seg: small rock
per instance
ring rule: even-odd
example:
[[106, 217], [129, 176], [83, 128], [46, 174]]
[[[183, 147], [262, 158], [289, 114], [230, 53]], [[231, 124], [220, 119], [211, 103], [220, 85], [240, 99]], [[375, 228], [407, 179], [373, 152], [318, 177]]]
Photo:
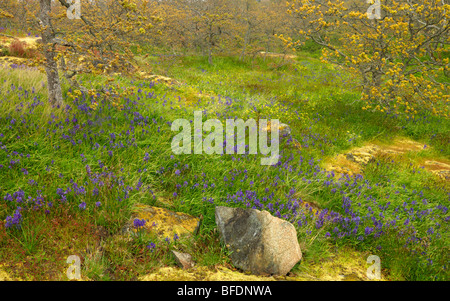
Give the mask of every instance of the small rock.
[[291, 136], [291, 130], [289, 126], [289, 125], [282, 123], [281, 125], [280, 123], [279, 130], [280, 130], [279, 135], [282, 137], [287, 136]]
[[184, 269], [188, 269], [194, 266], [194, 262], [192, 259], [191, 255], [187, 253], [184, 253], [173, 250], [172, 253], [174, 254], [176, 262], [177, 262], [178, 266]]
[[216, 223], [222, 240], [232, 252], [231, 255], [231, 260], [236, 267], [257, 275], [286, 275], [298, 261], [303, 257], [298, 243], [296, 230], [293, 225], [289, 222], [273, 216], [268, 211], [261, 211], [254, 209], [231, 208], [229, 207], [217, 206], [215, 211]]

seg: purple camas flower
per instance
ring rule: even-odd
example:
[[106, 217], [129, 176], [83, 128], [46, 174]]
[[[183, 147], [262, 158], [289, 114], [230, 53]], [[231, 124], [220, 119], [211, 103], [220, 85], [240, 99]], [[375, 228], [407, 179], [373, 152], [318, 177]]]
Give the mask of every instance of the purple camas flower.
[[366, 227], [364, 232], [366, 236], [372, 233], [373, 232], [373, 228], [369, 227]]
[[146, 163], [149, 159], [149, 154], [147, 153], [145, 153], [144, 160]]
[[180, 173], [181, 173], [179, 169], [178, 169], [176, 170], [175, 171], [175, 175], [180, 175]]
[[156, 247], [155, 243], [151, 242], [148, 246], [147, 244], [147, 248], [151, 250], [152, 253]]
[[86, 172], [89, 174], [91, 174], [91, 169], [89, 165], [86, 165]]
[[76, 195], [81, 194], [85, 194], [86, 192], [85, 188], [82, 186], [78, 186], [80, 187], [76, 187], [75, 192]]
[[136, 230], [137, 229], [144, 227], [144, 226], [146, 222], [146, 220], [142, 219], [135, 219], [133, 222], [133, 226]]
[[96, 187], [94, 187], [92, 193], [94, 195], [98, 195], [99, 193], [99, 189]]
[[61, 196], [63, 196], [65, 193], [63, 189], [59, 188], [58, 187], [56, 193]]
[[82, 210], [85, 210], [86, 208], [86, 204], [83, 200], [83, 202], [79, 204], [79, 208]]
[[96, 207], [100, 207], [101, 206], [101, 202], [99, 201], [95, 203], [95, 205]]
[[19, 229], [20, 229], [20, 224], [22, 220], [22, 216], [20, 212], [22, 208], [21, 207], [17, 207], [13, 215], [14, 216], [7, 216], [6, 218], [6, 222], [5, 227], [8, 228], [14, 226]]
[[316, 221], [316, 228], [319, 229], [323, 226], [323, 219], [320, 219]]

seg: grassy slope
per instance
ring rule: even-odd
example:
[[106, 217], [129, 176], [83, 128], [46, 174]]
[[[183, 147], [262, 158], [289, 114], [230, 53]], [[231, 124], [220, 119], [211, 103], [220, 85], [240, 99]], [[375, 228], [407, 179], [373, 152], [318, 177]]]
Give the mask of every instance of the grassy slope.
[[[12, 216], [17, 206], [29, 209], [22, 211], [21, 228], [0, 228], [1, 260], [20, 273], [41, 279], [64, 279], [65, 258], [73, 253], [83, 257], [83, 274], [92, 279], [133, 279], [156, 266], [175, 264], [168, 250], [176, 248], [190, 252], [199, 265], [229, 264], [227, 253], [214, 230], [214, 206], [219, 204], [265, 209], [292, 222], [296, 226], [304, 255], [302, 262], [295, 267], [294, 272], [309, 271], [321, 261], [349, 246], [364, 252], [380, 254], [384, 276], [394, 279], [448, 279], [448, 223], [448, 188], [424, 171], [418, 173], [409, 166], [409, 160], [378, 162], [367, 167], [364, 175], [340, 180], [331, 177], [321, 169], [322, 162], [340, 152], [373, 139], [388, 141], [396, 136], [406, 136], [423, 142], [432, 147], [421, 152], [421, 156], [449, 158], [449, 121], [426, 115], [413, 121], [359, 109], [357, 93], [350, 89], [352, 81], [343, 71], [323, 64], [307, 55], [300, 55], [296, 61], [283, 62], [279, 59], [257, 59], [245, 62], [230, 57], [218, 57], [211, 67], [203, 57], [149, 57], [155, 72], [172, 77], [180, 83], [173, 86], [118, 77], [109, 82], [106, 77], [85, 75], [82, 82], [89, 87], [111, 89], [111, 94], [122, 93], [120, 97], [87, 97], [65, 88], [67, 108], [51, 109], [45, 102], [44, 76], [36, 71], [0, 69], [1, 110], [0, 129], [1, 153], [0, 221]], [[259, 164], [260, 155], [173, 155], [169, 144], [174, 134], [168, 125], [177, 118], [193, 119], [194, 110], [204, 110], [204, 118], [219, 118], [223, 123], [226, 118], [277, 118], [291, 126], [293, 136], [303, 145], [299, 150], [289, 141], [282, 143], [280, 164], [267, 168]], [[116, 236], [135, 202], [161, 205], [204, 218], [199, 235], [192, 241], [182, 239], [168, 243], [155, 237], [143, 237], [129, 241]], [[102, 240], [102, 255], [85, 252], [98, 246]], [[157, 244], [153, 252], [147, 247], [151, 241]]]

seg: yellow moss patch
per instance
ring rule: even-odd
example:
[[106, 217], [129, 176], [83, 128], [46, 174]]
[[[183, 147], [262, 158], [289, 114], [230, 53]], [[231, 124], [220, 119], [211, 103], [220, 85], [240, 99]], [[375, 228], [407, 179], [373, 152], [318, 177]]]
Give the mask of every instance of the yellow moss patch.
[[0, 281], [13, 281], [14, 279], [10, 277], [10, 276], [7, 272], [3, 270], [2, 266], [0, 266]]
[[[421, 151], [425, 149], [425, 144], [403, 137], [398, 137], [392, 140], [392, 143], [388, 144], [377, 141], [370, 143], [366, 143], [364, 146], [350, 149], [343, 154], [339, 154], [333, 158], [324, 161], [324, 168], [328, 171], [334, 171], [338, 178], [345, 174], [350, 175], [361, 173], [364, 165], [371, 160], [380, 157], [399, 157], [404, 156], [408, 153]], [[439, 159], [433, 159], [431, 160], [415, 160], [417, 164], [432, 172], [445, 180], [450, 180], [450, 161], [447, 161]]]
[[[301, 271], [292, 272], [285, 276], [260, 276], [244, 273], [238, 270], [228, 268], [224, 266], [217, 266], [213, 267], [199, 266], [184, 270], [177, 267], [164, 267], [156, 269], [153, 272], [140, 277], [139, 281], [278, 281], [282, 280], [289, 281], [386, 281], [382, 271], [380, 280], [372, 280], [367, 277], [367, 270], [372, 263], [367, 263], [367, 258], [370, 254], [356, 251], [350, 248], [345, 248], [332, 257], [326, 260], [310, 265], [305, 265]], [[384, 264], [381, 262], [381, 270]]]
[[186, 235], [195, 232], [200, 223], [200, 219], [185, 213], [179, 212], [174, 212], [164, 208], [149, 206], [147, 205], [137, 204], [133, 210], [132, 219], [143, 219], [147, 221], [143, 229], [156, 233], [159, 236], [163, 238], [167, 237], [171, 238], [176, 234], [179, 236]]
[[258, 53], [260, 54], [259, 55], [263, 56], [279, 58], [279, 57], [283, 57], [287, 59], [294, 59], [298, 57], [296, 55], [284, 54], [280, 53], [266, 52], [262, 51]]
[[218, 266], [215, 268], [210, 268], [203, 266], [199, 267], [195, 267], [191, 269], [185, 270], [179, 268], [169, 267], [165, 267], [157, 269], [153, 273], [145, 275], [138, 279], [142, 281], [275, 281], [279, 279], [272, 277], [260, 276], [245, 274], [237, 270], [232, 270], [222, 266]]
[[17, 57], [3, 56], [4, 57], [0, 57], [0, 65], [7, 65], [11, 66], [12, 64], [23, 65], [31, 66], [33, 64], [31, 60], [29, 59], [21, 58]]
[[[24, 281], [24, 279], [18, 278], [19, 277], [14, 277], [9, 273], [6, 270], [3, 264], [0, 264], [0, 281]], [[15, 268], [21, 268], [22, 264], [20, 263], [15, 265]], [[32, 279], [25, 279], [26, 282]]]
[[[326, 281], [372, 281], [367, 276], [367, 270], [371, 265], [371, 263], [367, 263], [367, 257], [372, 254], [355, 251], [347, 246], [330, 258], [315, 264], [306, 266], [303, 271], [298, 273], [297, 277], [301, 276], [309, 280]], [[381, 279], [378, 281], [384, 281], [386, 280], [381, 271]], [[381, 270], [383, 267], [383, 262], [380, 262]]]
[[388, 144], [376, 142], [373, 144], [376, 146], [382, 151], [388, 152], [390, 151], [394, 152], [403, 153], [411, 151], [416, 151], [423, 150], [424, 148], [424, 144], [407, 138], [402, 137], [398, 137], [391, 142], [393, 143]]
[[150, 80], [162, 83], [169, 85], [176, 83], [174, 82], [176, 81], [171, 78], [159, 75], [148, 74], [147, 72], [141, 71], [137, 74], [143, 79], [150, 79]]
[[428, 170], [443, 179], [447, 181], [450, 181], [450, 164], [448, 160], [439, 159], [436, 159], [432, 160], [428, 160], [424, 161], [422, 166], [427, 170]]
[[361, 173], [361, 166], [355, 162], [348, 160], [345, 155], [341, 154], [340, 154], [335, 157], [329, 160], [325, 164], [324, 168], [328, 171], [334, 171], [337, 178], [341, 177], [346, 174], [351, 175]]

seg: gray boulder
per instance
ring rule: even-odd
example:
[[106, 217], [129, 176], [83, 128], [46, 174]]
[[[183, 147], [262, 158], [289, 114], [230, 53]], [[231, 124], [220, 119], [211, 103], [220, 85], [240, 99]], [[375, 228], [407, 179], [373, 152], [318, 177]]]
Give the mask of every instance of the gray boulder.
[[254, 209], [230, 208], [231, 207], [216, 206], [215, 213], [216, 222], [221, 239], [231, 252], [231, 260], [236, 267], [256, 275], [286, 275], [292, 268], [302, 257], [301, 249], [298, 243], [296, 231], [293, 225], [287, 221], [273, 216], [268, 211], [261, 211]]

